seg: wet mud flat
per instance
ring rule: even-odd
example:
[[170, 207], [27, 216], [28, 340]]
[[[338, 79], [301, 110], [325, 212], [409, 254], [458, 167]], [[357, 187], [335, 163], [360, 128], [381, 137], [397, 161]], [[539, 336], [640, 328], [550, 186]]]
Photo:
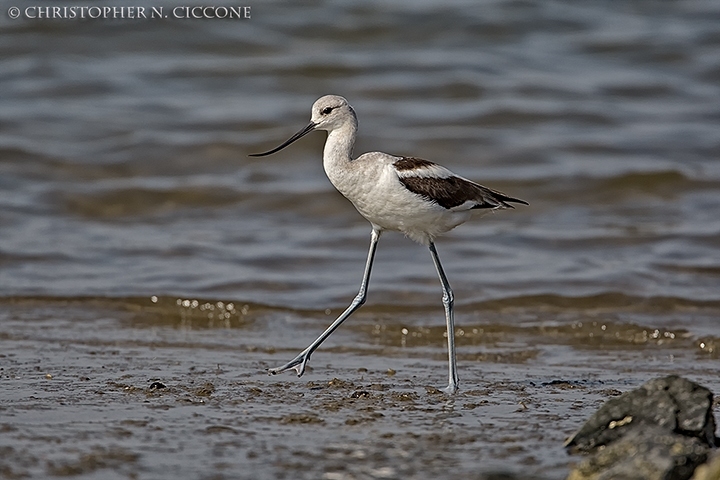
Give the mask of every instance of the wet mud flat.
[[[444, 340], [436, 311], [425, 313], [394, 307], [373, 307], [360, 312], [315, 354], [304, 378], [288, 374], [268, 378], [265, 369], [285, 361], [307, 344], [327, 321], [325, 312], [292, 310], [209, 300], [165, 299], [88, 299], [19, 298], [3, 300], [0, 312], [0, 478], [326, 478], [487, 478], [493, 472], [512, 472], [538, 478], [564, 478], [577, 458], [566, 456], [562, 442], [605, 401], [635, 387], [657, 374], [676, 373], [694, 379], [717, 393], [720, 389], [715, 338], [707, 332], [716, 307], [684, 309], [676, 306], [659, 316], [634, 304], [606, 315], [578, 308], [552, 313], [553, 321], [510, 312], [491, 303], [460, 314], [458, 341], [461, 391], [451, 398], [437, 390], [446, 384]], [[672, 328], [684, 318], [694, 320], [698, 328]]]

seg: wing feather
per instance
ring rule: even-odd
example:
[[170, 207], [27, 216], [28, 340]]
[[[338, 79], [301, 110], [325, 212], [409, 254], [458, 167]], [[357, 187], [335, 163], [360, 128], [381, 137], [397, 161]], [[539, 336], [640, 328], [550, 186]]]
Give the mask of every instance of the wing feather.
[[484, 209], [514, 208], [511, 203], [528, 204], [525, 201], [511, 197], [501, 192], [493, 190], [456, 175], [446, 168], [429, 161], [412, 157], [402, 157], [393, 164], [397, 172], [400, 182], [410, 191], [438, 204], [443, 208], [455, 210]]

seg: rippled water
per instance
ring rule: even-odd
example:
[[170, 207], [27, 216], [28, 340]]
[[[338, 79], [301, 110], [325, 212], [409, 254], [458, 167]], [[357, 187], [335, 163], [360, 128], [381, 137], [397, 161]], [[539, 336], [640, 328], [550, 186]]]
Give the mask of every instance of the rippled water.
[[[94, 344], [108, 325], [106, 342], [128, 345], [148, 335], [190, 335], [188, 355], [211, 363], [227, 363], [231, 344], [244, 345], [249, 356], [235, 367], [258, 383], [262, 370], [305, 346], [357, 292], [371, 228], [325, 178], [320, 159], [324, 134], [315, 133], [275, 156], [256, 160], [246, 155], [274, 146], [307, 123], [311, 102], [328, 92], [345, 96], [357, 111], [361, 130], [355, 153], [376, 150], [431, 159], [483, 184], [527, 200], [531, 204], [469, 222], [438, 241], [438, 249], [456, 294], [461, 380], [465, 389], [483, 388], [483, 371], [507, 371], [495, 381], [514, 382], [517, 363], [543, 383], [556, 375], [582, 378], [603, 363], [615, 373], [601, 378], [613, 388], [626, 388], [623, 371], [641, 383], [651, 371], [668, 369], [720, 387], [714, 376], [701, 373], [717, 368], [720, 301], [720, 5], [714, 1], [569, 2], [565, 1], [421, 2], [265, 2], [253, 5], [251, 20], [12, 21], [5, 13], [15, 2], [1, 0], [0, 27], [0, 325], [5, 367], [25, 379], [37, 365], [20, 351], [45, 351], [47, 344]], [[402, 385], [402, 366], [433, 360], [415, 374], [443, 383], [443, 323], [439, 285], [427, 250], [392, 232], [381, 239], [367, 306], [313, 357], [318, 382], [366, 365], [396, 369]], [[526, 461], [537, 472], [559, 472], [566, 460], [557, 452], [547, 460]], [[33, 394], [6, 376], [5, 408]], [[131, 363], [117, 371], [145, 371]], [[289, 374], [267, 382], [295, 382]]]

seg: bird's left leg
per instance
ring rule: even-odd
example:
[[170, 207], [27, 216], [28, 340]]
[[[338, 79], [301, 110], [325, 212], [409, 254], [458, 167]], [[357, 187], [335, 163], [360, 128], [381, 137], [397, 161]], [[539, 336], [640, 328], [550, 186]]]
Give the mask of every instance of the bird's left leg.
[[374, 227], [371, 234], [371, 241], [361, 285], [358, 294], [344, 312], [314, 341], [291, 361], [282, 366], [268, 370], [269, 374], [274, 375], [290, 369], [294, 369], [299, 377], [303, 375], [307, 363], [312, 353], [356, 310], [362, 306], [365, 302], [367, 294], [367, 289], [378, 241], [383, 230]]

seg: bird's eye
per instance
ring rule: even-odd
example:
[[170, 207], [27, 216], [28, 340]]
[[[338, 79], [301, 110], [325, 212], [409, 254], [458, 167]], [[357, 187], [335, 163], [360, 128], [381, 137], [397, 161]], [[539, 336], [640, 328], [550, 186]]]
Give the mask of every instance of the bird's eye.
[[320, 112], [324, 115], [327, 115], [331, 113], [333, 109], [333, 107], [326, 107]]

